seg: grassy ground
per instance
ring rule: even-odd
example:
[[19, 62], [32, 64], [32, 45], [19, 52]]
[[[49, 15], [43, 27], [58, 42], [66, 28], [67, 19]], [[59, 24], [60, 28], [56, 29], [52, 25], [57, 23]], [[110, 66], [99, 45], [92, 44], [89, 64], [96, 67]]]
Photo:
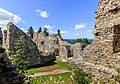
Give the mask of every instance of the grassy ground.
[[75, 80], [73, 78], [72, 73], [68, 72], [67, 73], [59, 74], [55, 75], [43, 76], [32, 78], [30, 80], [30, 84], [76, 84]]
[[116, 81], [118, 81], [120, 84], [120, 68], [116, 68], [118, 69], [116, 70], [119, 74], [118, 75], [114, 77]]
[[[30, 84], [69, 84], [67, 83], [72, 84], [76, 84], [75, 80], [74, 80], [71, 72], [68, 72], [64, 73], [55, 75], [41, 76], [37, 77], [33, 77], [29, 79]], [[71, 70], [71, 65], [67, 62], [53, 61], [51, 61], [49, 62], [44, 65], [38, 65], [30, 67], [27, 71], [26, 75], [31, 75], [35, 73], [43, 72], [47, 72], [62, 68], [64, 68], [68, 70]]]
[[[30, 67], [27, 71], [26, 75], [33, 75], [34, 73], [45, 72], [51, 71], [56, 69], [65, 68], [69, 70], [71, 70], [71, 65], [67, 62], [63, 62], [55, 61], [57, 62], [51, 61], [49, 62], [44, 65], [38, 65]], [[49, 67], [50, 66], [52, 67]]]

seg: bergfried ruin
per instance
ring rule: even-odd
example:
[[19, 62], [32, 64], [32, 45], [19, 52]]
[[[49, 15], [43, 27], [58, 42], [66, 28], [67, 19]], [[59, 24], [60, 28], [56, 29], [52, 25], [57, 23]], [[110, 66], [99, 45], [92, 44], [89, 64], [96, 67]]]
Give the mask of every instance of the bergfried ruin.
[[[71, 44], [62, 40], [61, 36], [54, 34], [47, 36], [46, 36], [42, 33], [37, 33], [37, 32], [33, 34], [33, 40], [22, 31], [18, 28], [12, 23], [8, 23], [7, 28], [7, 30], [4, 30], [2, 35], [3, 41], [3, 48], [4, 48], [10, 52], [8, 53], [13, 54], [15, 50], [15, 44], [17, 43], [18, 39], [20, 36], [24, 36], [23, 44], [24, 50], [26, 53], [26, 60], [29, 61], [29, 66], [39, 64], [43, 64], [51, 60], [55, 60], [54, 59], [61, 61], [66, 61], [73, 62], [79, 66], [79, 68], [83, 69], [84, 71], [89, 73], [93, 75], [98, 78], [111, 78], [119, 73], [115, 70], [120, 67], [120, 22], [120, 0], [98, 0], [98, 9], [96, 15], [96, 21], [94, 33], [94, 40], [91, 45], [88, 46], [82, 50], [82, 46], [81, 43]], [[11, 58], [10, 56], [7, 57]]]

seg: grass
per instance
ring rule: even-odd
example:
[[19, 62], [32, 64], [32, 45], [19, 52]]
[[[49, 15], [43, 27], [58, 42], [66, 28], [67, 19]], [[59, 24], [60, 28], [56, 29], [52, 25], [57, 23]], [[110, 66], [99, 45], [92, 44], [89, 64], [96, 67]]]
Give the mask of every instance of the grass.
[[120, 83], [120, 74], [118, 74], [118, 75], [114, 77], [116, 81]]
[[120, 68], [117, 68], [116, 70], [118, 73], [119, 74], [115, 76], [114, 79], [118, 82], [120, 83]]
[[71, 64], [67, 62], [56, 61], [56, 65], [61, 66], [59, 67], [64, 68], [70, 70], [72, 69], [72, 68]]
[[[63, 73], [54, 75], [41, 76], [37, 77], [33, 77], [29, 79], [29, 83], [32, 84], [69, 84], [67, 83], [72, 84], [76, 84], [75, 80], [74, 80], [71, 72], [65, 72], [67, 73]], [[67, 62], [53, 61], [51, 61], [49, 62], [44, 65], [38, 65], [29, 67], [27, 71], [26, 75], [31, 75], [35, 73], [43, 72], [47, 72], [58, 69], [63, 68], [70, 70], [71, 70], [71, 65]]]
[[73, 79], [72, 74], [71, 72], [66, 72], [68, 73], [64, 73], [55, 75], [43, 76], [32, 78], [30, 80], [30, 84], [69, 84], [67, 83], [72, 84], [76, 84], [75, 80]]
[[99, 84], [118, 84], [115, 80], [106, 78], [99, 80]]
[[[38, 65], [29, 67], [26, 72], [27, 72], [26, 75], [33, 75], [34, 73], [45, 72], [51, 71], [56, 69], [63, 68], [70, 70], [71, 70], [71, 65], [67, 62], [53, 61], [51, 61], [49, 62], [44, 65]], [[51, 66], [51, 67], [50, 68], [50, 66]]]
[[120, 68], [117, 68], [116, 70], [120, 75]]

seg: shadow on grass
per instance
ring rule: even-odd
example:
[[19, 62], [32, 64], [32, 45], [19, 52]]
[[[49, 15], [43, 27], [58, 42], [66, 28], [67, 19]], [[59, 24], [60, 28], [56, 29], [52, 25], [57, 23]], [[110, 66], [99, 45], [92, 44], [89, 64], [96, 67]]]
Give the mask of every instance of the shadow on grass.
[[57, 63], [53, 62], [56, 60], [52, 60], [48, 62], [46, 62], [46, 63], [42, 65], [40, 64], [28, 67], [27, 69], [36, 68], [38, 68], [48, 66], [55, 65]]

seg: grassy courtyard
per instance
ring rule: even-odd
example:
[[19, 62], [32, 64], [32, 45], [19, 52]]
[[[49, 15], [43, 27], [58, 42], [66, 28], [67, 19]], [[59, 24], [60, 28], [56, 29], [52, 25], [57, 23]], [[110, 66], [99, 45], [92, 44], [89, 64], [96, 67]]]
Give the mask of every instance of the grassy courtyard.
[[[44, 73], [53, 72], [54, 74], [40, 76], [30, 77], [29, 81], [30, 83], [31, 84], [69, 84], [67, 83], [72, 84], [76, 84], [76, 83], [73, 77], [71, 70], [71, 64], [70, 64], [67, 62], [53, 61], [51, 61], [49, 62], [44, 65], [39, 65], [33, 66], [28, 69], [27, 69], [26, 73], [27, 72], [26, 74], [27, 76], [37, 74], [38, 72], [38, 74], [40, 73]], [[58, 72], [54, 70], [60, 70], [63, 69], [70, 71], [68, 72], [56, 74]]]

